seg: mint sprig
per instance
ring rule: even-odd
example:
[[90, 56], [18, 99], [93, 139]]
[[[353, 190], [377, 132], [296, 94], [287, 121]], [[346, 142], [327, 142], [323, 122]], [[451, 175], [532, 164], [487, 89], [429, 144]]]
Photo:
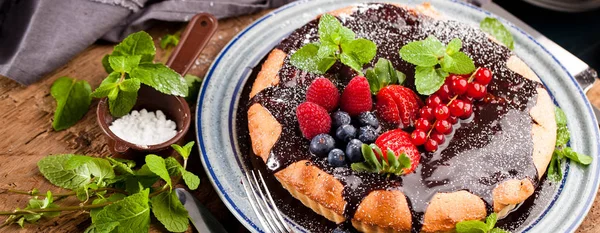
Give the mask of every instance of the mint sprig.
[[567, 119], [565, 114], [559, 107], [555, 107], [555, 118], [557, 126], [557, 131], [556, 146], [547, 170], [547, 175], [548, 179], [554, 182], [558, 182], [562, 180], [563, 176], [562, 169], [562, 164], [565, 158], [582, 165], [589, 165], [593, 161], [593, 157], [583, 154], [579, 153], [575, 151], [571, 148], [566, 145], [570, 139], [570, 133], [567, 126]]
[[369, 83], [370, 88], [372, 93], [376, 95], [383, 87], [393, 84], [402, 84], [406, 78], [405, 74], [399, 71], [394, 68], [392, 63], [388, 60], [380, 57], [374, 67], [366, 70], [366, 77]]
[[369, 40], [362, 38], [356, 39], [356, 35], [351, 29], [344, 27], [338, 19], [329, 14], [325, 14], [320, 17], [318, 28], [319, 42], [307, 44], [302, 47], [292, 54], [290, 60], [291, 64], [300, 69], [309, 72], [320, 74], [324, 73], [335, 64], [336, 61], [339, 61], [355, 70], [362, 75], [362, 67], [368, 63], [375, 57], [377, 49], [376, 44]]
[[487, 17], [480, 22], [480, 29], [494, 37], [495, 39], [507, 47], [512, 50], [514, 49], [514, 39], [512, 35], [500, 21], [495, 18]]
[[456, 224], [456, 232], [459, 233], [508, 233], [510, 232], [505, 230], [495, 227], [497, 220], [497, 213], [492, 213], [486, 218], [485, 222], [477, 220], [462, 221]]
[[109, 103], [109, 109], [112, 116], [119, 117], [123, 116], [130, 112], [137, 100], [137, 92], [140, 88], [140, 84], [145, 84], [165, 94], [180, 96], [187, 96], [188, 92], [188, 87], [185, 81], [181, 75], [161, 63], [153, 63], [156, 51], [152, 37], [144, 31], [131, 34], [115, 47], [112, 54], [105, 56], [102, 61], [103, 66], [109, 75], [91, 95], [93, 98], [99, 98], [108, 97]]
[[423, 40], [411, 42], [402, 47], [399, 52], [402, 59], [416, 66], [415, 73], [415, 85], [418, 92], [423, 95], [430, 95], [437, 91], [443, 84], [445, 79], [450, 73], [459, 74], [469, 74], [475, 70], [475, 65], [471, 58], [460, 50], [462, 46], [462, 41], [457, 38], [452, 39], [446, 46], [434, 36], [430, 36]]
[[361, 149], [365, 162], [351, 164], [351, 168], [355, 171], [362, 172], [370, 172], [370, 173], [402, 175], [406, 169], [411, 168], [411, 161], [405, 153], [401, 153], [397, 158], [394, 152], [388, 148], [386, 152], [386, 156], [384, 156], [382, 151], [377, 145], [373, 144], [369, 145], [363, 144]]
[[[37, 198], [43, 196], [36, 188], [30, 191], [10, 190], [3, 191], [32, 196], [27, 206], [23, 209], [18, 208], [8, 211], [0, 211], [0, 216], [5, 214], [9, 216], [1, 226], [12, 224], [17, 224], [22, 226], [26, 223], [34, 223], [43, 218], [55, 217], [66, 211], [89, 211], [93, 224], [84, 232], [145, 232], [149, 228], [151, 212], [170, 232], [183, 232], [188, 229], [188, 213], [178, 199], [175, 190], [170, 189], [182, 180], [191, 189], [197, 189], [200, 181], [197, 176], [186, 170], [187, 162], [194, 144], [190, 142], [183, 146], [171, 145], [181, 156], [183, 160], [183, 165], [174, 157], [163, 158], [155, 155], [146, 155], [146, 163], [137, 169], [134, 161], [114, 158], [103, 158], [69, 154], [48, 156], [38, 162], [39, 170], [52, 184], [70, 190], [64, 193], [46, 193], [46, 198], [42, 200]], [[66, 206], [54, 204], [59, 200], [52, 197], [63, 199], [71, 197], [81, 200], [78, 205]]]

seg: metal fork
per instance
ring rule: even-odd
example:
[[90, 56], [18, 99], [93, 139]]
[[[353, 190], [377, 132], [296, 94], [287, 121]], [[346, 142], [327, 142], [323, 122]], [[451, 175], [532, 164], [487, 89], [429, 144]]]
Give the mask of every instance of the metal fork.
[[253, 210], [259, 219], [261, 225], [265, 228], [265, 232], [270, 233], [289, 233], [293, 232], [284, 220], [274, 201], [260, 172], [252, 170], [250, 172], [244, 171], [245, 179], [241, 180]]

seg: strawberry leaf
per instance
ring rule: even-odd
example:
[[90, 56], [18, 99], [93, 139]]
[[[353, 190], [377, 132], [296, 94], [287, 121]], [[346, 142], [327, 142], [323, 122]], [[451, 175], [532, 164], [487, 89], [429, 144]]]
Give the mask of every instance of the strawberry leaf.
[[389, 85], [399, 83], [397, 84], [402, 84], [406, 78], [405, 74], [399, 71], [394, 68], [392, 63], [388, 60], [380, 57], [374, 67], [366, 71], [366, 77], [369, 83], [372, 94], [377, 94], [379, 90]]

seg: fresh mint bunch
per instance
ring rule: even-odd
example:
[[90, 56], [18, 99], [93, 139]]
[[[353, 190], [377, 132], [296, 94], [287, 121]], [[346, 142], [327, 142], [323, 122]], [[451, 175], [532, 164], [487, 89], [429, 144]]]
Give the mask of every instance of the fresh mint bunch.
[[485, 222], [477, 220], [462, 221], [456, 224], [456, 232], [459, 233], [509, 233], [509, 231], [504, 230], [494, 226], [497, 221], [497, 213], [492, 213], [486, 218]]
[[492, 36], [498, 41], [507, 47], [512, 50], [514, 49], [514, 40], [512, 35], [500, 21], [495, 18], [487, 17], [480, 22], [480, 29], [485, 32], [486, 32]]
[[56, 131], [67, 129], [79, 121], [87, 112], [91, 103], [91, 88], [88, 82], [84, 80], [78, 80], [67, 77], [60, 77], [51, 85], [51, 95], [56, 100], [57, 104], [53, 119], [52, 126]]
[[179, 74], [163, 64], [153, 62], [156, 53], [156, 49], [153, 41], [150, 35], [143, 31], [141, 31], [130, 35], [114, 48], [112, 54], [105, 56], [102, 61], [104, 67], [109, 75], [91, 95], [93, 98], [99, 98], [108, 97], [110, 113], [116, 117], [123, 116], [130, 112], [137, 100], [137, 92], [142, 84], [147, 85], [163, 93], [171, 95], [181, 96], [185, 97], [188, 93], [188, 88], [186, 82]]
[[567, 119], [565, 114], [559, 107], [555, 107], [555, 117], [557, 125], [557, 130], [556, 147], [554, 151], [549, 165], [547, 171], [547, 177], [552, 181], [557, 182], [561, 181], [563, 176], [561, 163], [567, 158], [579, 164], [586, 165], [591, 164], [592, 160], [591, 156], [586, 155], [576, 152], [571, 148], [566, 145], [570, 139], [570, 135], [569, 131], [567, 127]]
[[362, 67], [368, 63], [375, 57], [377, 49], [376, 44], [369, 40], [362, 38], [357, 39], [355, 33], [349, 28], [342, 26], [341, 22], [333, 16], [328, 14], [325, 14], [320, 17], [318, 28], [319, 42], [308, 44], [302, 47], [292, 55], [290, 60], [291, 64], [302, 70], [319, 74], [325, 73], [330, 67], [334, 65], [336, 61], [339, 61], [355, 70], [362, 75]]
[[370, 172], [372, 173], [402, 175], [405, 169], [411, 168], [411, 161], [409, 157], [405, 153], [401, 153], [400, 156], [396, 157], [395, 153], [388, 148], [386, 156], [383, 156], [383, 152], [377, 145], [373, 144], [369, 145], [363, 143], [361, 149], [365, 162], [351, 164], [351, 168], [356, 171], [363, 172]]
[[[92, 225], [84, 232], [146, 232], [149, 228], [151, 212], [170, 232], [185, 232], [188, 228], [188, 213], [178, 199], [176, 193], [172, 188], [181, 180], [192, 190], [198, 188], [200, 181], [197, 176], [186, 170], [187, 162], [194, 142], [190, 142], [183, 147], [176, 145], [171, 145], [182, 157], [183, 165], [173, 157], [163, 158], [156, 155], [146, 155], [145, 164], [136, 169], [136, 163], [132, 161], [113, 158], [101, 158], [68, 154], [48, 156], [38, 162], [39, 169], [46, 179], [56, 186], [70, 190], [70, 192], [54, 194], [48, 191], [44, 200], [37, 199], [40, 195], [37, 189], [30, 191], [7, 190], [11, 192], [33, 196], [26, 208], [9, 211], [0, 211], [0, 215], [10, 215], [3, 225], [16, 223], [22, 226], [26, 223], [33, 223], [42, 218], [49, 218], [57, 216], [64, 211], [75, 211], [88, 210], [92, 219]], [[68, 197], [76, 197], [82, 202], [74, 206], [61, 206], [54, 203], [60, 199]], [[156, 184], [165, 184], [160, 187]]]
[[392, 63], [388, 60], [380, 57], [374, 67], [366, 70], [366, 77], [369, 83], [370, 88], [372, 93], [375, 95], [384, 87], [393, 84], [402, 84], [406, 78], [405, 74], [399, 71], [394, 68]]
[[446, 46], [434, 36], [430, 36], [423, 40], [411, 42], [402, 47], [399, 52], [402, 59], [416, 66], [415, 73], [415, 85], [418, 92], [423, 95], [430, 95], [437, 91], [443, 84], [449, 73], [460, 74], [467, 74], [472, 73], [475, 69], [475, 65], [471, 58], [460, 50], [462, 46], [462, 41], [457, 38], [452, 39]]

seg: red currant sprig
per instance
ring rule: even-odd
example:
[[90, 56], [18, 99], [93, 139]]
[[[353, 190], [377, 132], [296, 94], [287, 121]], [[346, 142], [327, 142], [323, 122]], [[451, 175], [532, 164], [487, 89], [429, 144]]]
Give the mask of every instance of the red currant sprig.
[[445, 143], [445, 135], [452, 133], [452, 126], [458, 122], [458, 118], [465, 119], [469, 118], [473, 113], [473, 100], [481, 100], [487, 95], [487, 85], [491, 82], [492, 74], [490, 70], [486, 68], [478, 68], [469, 77], [454, 75], [450, 75], [440, 89], [435, 93], [426, 99], [426, 105], [419, 112], [419, 117], [415, 123], [415, 129], [410, 136], [413, 143], [418, 146], [423, 145], [425, 149], [430, 152], [435, 152], [441, 144]]

